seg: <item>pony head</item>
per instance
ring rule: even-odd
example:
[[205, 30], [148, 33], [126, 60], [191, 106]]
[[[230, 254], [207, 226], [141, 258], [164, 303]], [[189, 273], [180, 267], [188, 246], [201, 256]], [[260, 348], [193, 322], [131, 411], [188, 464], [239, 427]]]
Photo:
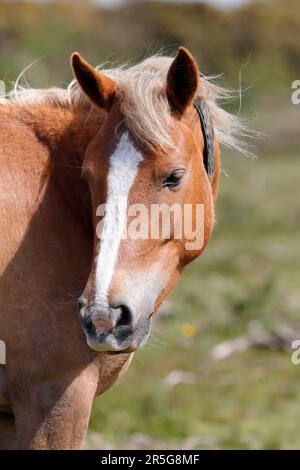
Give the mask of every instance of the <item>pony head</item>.
[[[103, 121], [97, 134], [87, 149], [83, 164], [83, 175], [89, 185], [93, 211], [94, 233], [94, 256], [89, 278], [85, 289], [79, 301], [80, 318], [90, 347], [98, 351], [130, 352], [145, 344], [150, 332], [153, 315], [176, 282], [185, 266], [201, 254], [209, 240], [214, 222], [214, 200], [216, 195], [219, 170], [219, 154], [218, 139], [214, 138], [214, 174], [210, 176], [205, 168], [204, 154], [207, 141], [194, 102], [207, 93], [208, 84], [200, 77], [196, 61], [186, 49], [180, 47], [174, 59], [156, 56], [132, 67], [103, 71], [93, 68], [76, 52], [72, 57], [73, 71], [81, 90], [95, 106], [103, 111]], [[208, 102], [213, 97], [204, 96], [203, 104], [212, 136], [213, 119]]]

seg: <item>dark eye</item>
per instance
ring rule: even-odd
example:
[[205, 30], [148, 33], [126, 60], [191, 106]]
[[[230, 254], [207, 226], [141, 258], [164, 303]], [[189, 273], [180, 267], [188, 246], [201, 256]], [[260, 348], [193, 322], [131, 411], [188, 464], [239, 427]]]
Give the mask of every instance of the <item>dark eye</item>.
[[182, 181], [184, 176], [185, 170], [181, 169], [176, 169], [178, 170], [174, 170], [164, 181], [163, 186], [168, 188], [173, 189], [177, 187], [181, 184]]

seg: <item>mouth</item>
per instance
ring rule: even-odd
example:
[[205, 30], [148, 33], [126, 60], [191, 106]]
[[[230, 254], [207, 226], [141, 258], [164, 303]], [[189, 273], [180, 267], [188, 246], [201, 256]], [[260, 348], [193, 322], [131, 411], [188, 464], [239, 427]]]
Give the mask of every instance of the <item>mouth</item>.
[[112, 329], [104, 333], [97, 333], [97, 330], [91, 319], [87, 322], [86, 319], [82, 325], [84, 333], [85, 333], [88, 346], [95, 351], [100, 352], [105, 352], [113, 354], [125, 354], [132, 353], [141, 348], [145, 345], [150, 335], [151, 326], [150, 317], [146, 321], [138, 323], [136, 327], [132, 329], [127, 327], [112, 328]]
[[128, 348], [123, 350], [117, 351], [106, 351], [107, 354], [113, 355], [130, 354], [136, 352], [138, 348], [132, 347], [134, 346], [129, 346]]

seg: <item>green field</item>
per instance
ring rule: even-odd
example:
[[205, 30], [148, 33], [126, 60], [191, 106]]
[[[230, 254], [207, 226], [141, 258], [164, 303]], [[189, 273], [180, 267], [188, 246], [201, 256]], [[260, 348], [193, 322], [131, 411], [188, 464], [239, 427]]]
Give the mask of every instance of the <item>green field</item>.
[[[300, 340], [300, 271], [299, 233], [300, 225], [300, 209], [299, 186], [300, 162], [298, 155], [262, 155], [254, 161], [235, 155], [223, 155], [223, 165], [229, 176], [222, 176], [215, 231], [205, 254], [187, 269], [171, 298], [170, 312], [158, 321], [149, 345], [137, 354], [129, 370], [110, 391], [95, 401], [90, 429], [101, 433], [103, 440], [95, 441], [96, 445], [122, 447], [194, 446], [198, 448], [300, 448], [298, 425], [300, 418], [299, 396], [300, 392], [300, 368], [291, 363], [291, 349], [274, 351], [267, 348], [252, 348], [217, 362], [210, 358], [210, 350], [222, 341], [236, 338], [259, 326], [272, 333], [283, 325], [291, 327]], [[185, 376], [191, 383], [181, 383], [169, 388], [165, 382], [166, 378], [174, 369], [193, 374]]]

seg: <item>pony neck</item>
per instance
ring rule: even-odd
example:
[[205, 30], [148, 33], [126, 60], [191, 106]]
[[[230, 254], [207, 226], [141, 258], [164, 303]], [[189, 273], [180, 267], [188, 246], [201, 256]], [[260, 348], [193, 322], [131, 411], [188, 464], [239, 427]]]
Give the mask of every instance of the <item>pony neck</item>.
[[31, 127], [38, 138], [49, 148], [52, 158], [70, 164], [82, 165], [87, 147], [101, 127], [105, 116], [104, 112], [93, 107], [81, 106], [62, 106], [49, 103], [34, 105], [24, 110], [23, 120]]
[[87, 147], [94, 138], [101, 127], [105, 116], [104, 112], [95, 108], [79, 106], [75, 107], [60, 106], [47, 103], [29, 106], [22, 110], [22, 121], [33, 131], [36, 136], [44, 145], [48, 155], [47, 160], [47, 176], [46, 180], [51, 180], [56, 188], [60, 191], [62, 198], [69, 206], [81, 218], [85, 225], [90, 226], [92, 220], [90, 202], [89, 190], [87, 184], [83, 179], [81, 170]]

